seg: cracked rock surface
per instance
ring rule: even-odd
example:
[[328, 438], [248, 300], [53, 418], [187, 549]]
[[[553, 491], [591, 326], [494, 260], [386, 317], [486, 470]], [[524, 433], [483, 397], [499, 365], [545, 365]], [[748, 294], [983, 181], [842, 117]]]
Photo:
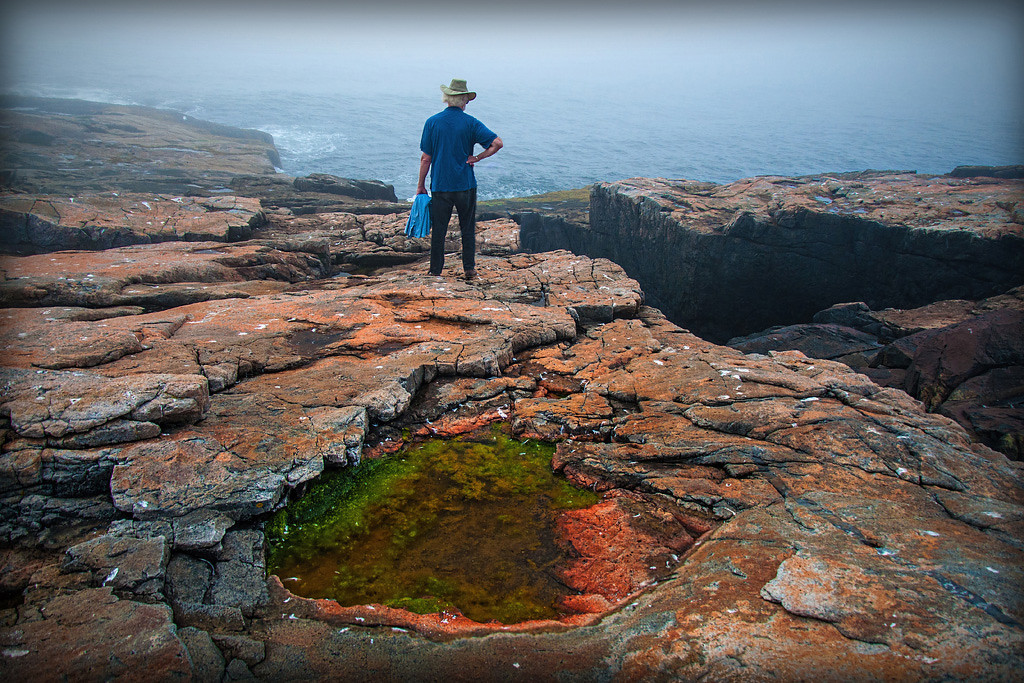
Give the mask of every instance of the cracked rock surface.
[[[1010, 678], [1019, 672], [1024, 644], [1024, 475], [1019, 464], [973, 441], [957, 423], [839, 363], [792, 351], [750, 355], [700, 339], [645, 305], [640, 287], [612, 262], [559, 251], [523, 255], [506, 245], [479, 256], [477, 279], [464, 281], [453, 253], [444, 278], [427, 277], [423, 246], [401, 236], [404, 216], [276, 215], [247, 241], [158, 244], [0, 258], [6, 309], [1, 311], [0, 587], [9, 599], [0, 615], [3, 669], [18, 679], [199, 678], [252, 675], [259, 680], [421, 678], [476, 679], [921, 679]], [[600, 504], [566, 516], [561, 525], [576, 557], [564, 580], [574, 589], [563, 621], [480, 625], [456, 614], [417, 615], [381, 606], [350, 607], [292, 596], [265, 568], [262, 521], [328, 467], [356, 467], [364, 457], [382, 457], [409, 437], [459, 434], [500, 420], [516, 435], [557, 441], [553, 467], [572, 481], [602, 493]], [[480, 224], [495, 244], [513, 245], [506, 220]], [[345, 270], [368, 253], [382, 259], [368, 275]]]

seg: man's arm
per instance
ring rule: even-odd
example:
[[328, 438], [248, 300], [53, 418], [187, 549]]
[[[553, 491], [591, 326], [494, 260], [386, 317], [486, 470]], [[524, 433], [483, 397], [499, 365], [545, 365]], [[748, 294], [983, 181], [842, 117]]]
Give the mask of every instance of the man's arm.
[[475, 163], [496, 153], [503, 147], [503, 143], [500, 137], [496, 136], [488, 148], [479, 154], [470, 156], [466, 162], [473, 166]]
[[432, 161], [432, 157], [426, 153], [422, 153], [421, 156], [418, 180], [417, 194], [427, 194], [427, 190], [425, 184], [427, 175]]

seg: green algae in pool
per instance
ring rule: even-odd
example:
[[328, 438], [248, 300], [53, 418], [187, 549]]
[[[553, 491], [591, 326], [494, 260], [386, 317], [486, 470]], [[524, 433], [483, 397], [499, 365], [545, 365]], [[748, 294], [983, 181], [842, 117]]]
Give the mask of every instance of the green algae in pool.
[[599, 500], [595, 493], [577, 488], [550, 472], [554, 445], [512, 439], [496, 431], [484, 439], [433, 440], [410, 445], [390, 457], [365, 461], [357, 468], [326, 472], [303, 498], [277, 513], [266, 527], [269, 543], [268, 570], [279, 576], [290, 591], [304, 597], [334, 599], [343, 605], [386, 604], [422, 614], [456, 608], [473, 621], [511, 623], [562, 616], [556, 605], [567, 589], [558, 581], [557, 568], [566, 558], [553, 537], [558, 510], [588, 507]]

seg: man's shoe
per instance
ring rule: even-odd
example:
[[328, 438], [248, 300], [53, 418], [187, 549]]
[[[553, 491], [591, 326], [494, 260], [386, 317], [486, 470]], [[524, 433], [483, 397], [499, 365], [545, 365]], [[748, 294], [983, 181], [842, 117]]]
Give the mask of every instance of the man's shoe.
[[468, 280], [474, 279], [477, 275], [475, 269], [472, 269], [465, 271], [464, 276], [465, 279]]

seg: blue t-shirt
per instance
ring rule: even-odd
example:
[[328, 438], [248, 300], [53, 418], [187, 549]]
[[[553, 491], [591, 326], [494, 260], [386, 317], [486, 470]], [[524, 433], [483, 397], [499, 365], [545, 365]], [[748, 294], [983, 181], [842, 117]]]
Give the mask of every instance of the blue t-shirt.
[[431, 157], [431, 191], [460, 191], [476, 188], [476, 181], [472, 166], [467, 163], [468, 157], [473, 154], [474, 145], [479, 144], [487, 149], [497, 136], [478, 120], [457, 107], [448, 107], [443, 111], [429, 118], [424, 125], [420, 146], [420, 150]]

